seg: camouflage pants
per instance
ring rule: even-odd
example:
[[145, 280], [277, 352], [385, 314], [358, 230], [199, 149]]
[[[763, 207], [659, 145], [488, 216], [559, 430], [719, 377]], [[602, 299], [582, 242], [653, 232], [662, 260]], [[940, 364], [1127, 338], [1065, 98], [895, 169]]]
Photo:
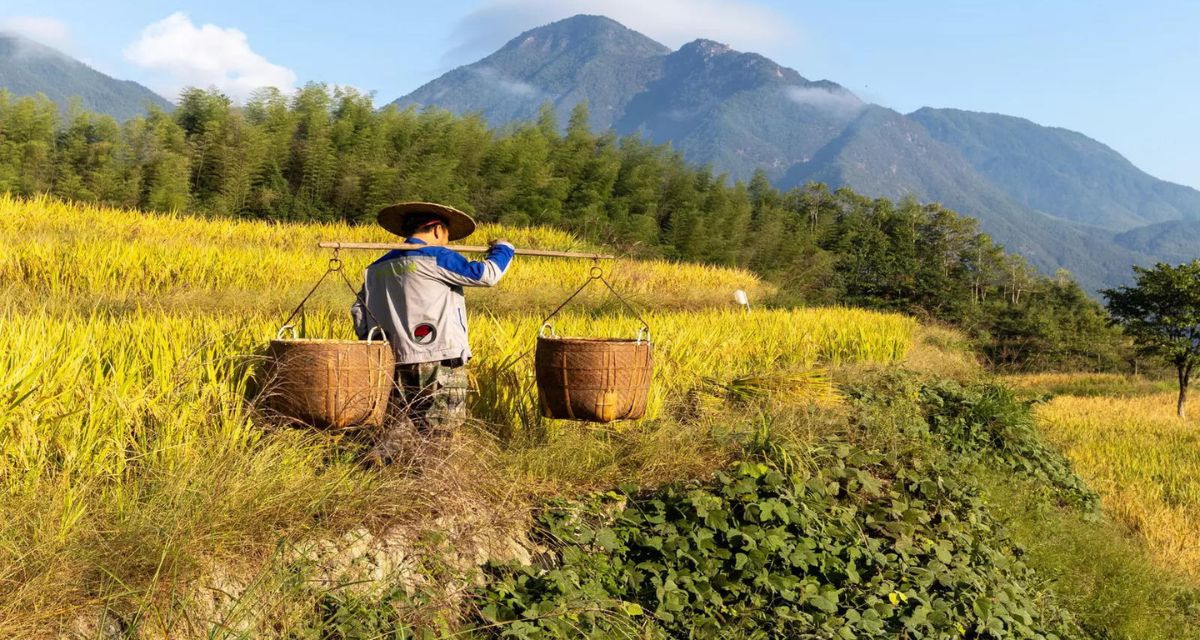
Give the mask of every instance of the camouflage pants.
[[396, 365], [396, 382], [389, 404], [387, 417], [374, 447], [367, 455], [367, 462], [377, 465], [389, 463], [401, 458], [425, 455], [440, 456], [446, 453], [454, 435], [465, 421], [467, 410], [468, 379], [465, 367], [439, 362]]
[[402, 412], [412, 423], [419, 433], [440, 437], [450, 437], [466, 420], [468, 379], [465, 367], [448, 365], [441, 362], [396, 365], [396, 386], [392, 399], [392, 410]]

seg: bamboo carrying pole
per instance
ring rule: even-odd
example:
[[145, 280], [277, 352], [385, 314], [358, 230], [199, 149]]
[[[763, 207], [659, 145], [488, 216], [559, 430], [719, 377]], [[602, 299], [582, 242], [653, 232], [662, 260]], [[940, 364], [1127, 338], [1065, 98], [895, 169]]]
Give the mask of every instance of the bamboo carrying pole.
[[[318, 247], [339, 250], [343, 249], [380, 250], [415, 250], [425, 248], [429, 245], [400, 243], [371, 243], [349, 242], [319, 242]], [[516, 248], [514, 252], [518, 255], [545, 257], [580, 258], [585, 259], [604, 260], [615, 259], [614, 255], [577, 252], [568, 252], [545, 250]], [[487, 246], [461, 245], [446, 245], [446, 248], [461, 252], [476, 253], [486, 252], [491, 248]]]

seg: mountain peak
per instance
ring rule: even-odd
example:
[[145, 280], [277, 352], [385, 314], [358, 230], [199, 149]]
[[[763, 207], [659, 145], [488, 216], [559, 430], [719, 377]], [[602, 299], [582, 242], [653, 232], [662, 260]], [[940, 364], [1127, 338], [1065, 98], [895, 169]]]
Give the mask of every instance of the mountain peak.
[[633, 31], [620, 23], [606, 16], [594, 14], [578, 14], [555, 21], [532, 30], [545, 30], [558, 28], [602, 30], [607, 29], [622, 31]]
[[524, 50], [528, 51], [549, 52], [563, 51], [569, 48], [585, 48], [616, 52], [631, 55], [660, 55], [670, 52], [667, 47], [605, 16], [580, 14], [525, 31], [505, 45], [500, 51]]
[[486, 58], [452, 71], [394, 102], [399, 107], [437, 105], [457, 113], [481, 111], [488, 120], [497, 124], [536, 117], [540, 104], [552, 102], [562, 118], [578, 103], [587, 102], [593, 127], [608, 128], [630, 98], [644, 90], [647, 84], [660, 75], [662, 63], [670, 52], [667, 47], [607, 17], [581, 14], [525, 31]]
[[729, 45], [712, 40], [700, 38], [692, 41], [682, 46], [679, 51], [685, 53], [702, 56], [707, 58], [714, 56], [732, 53], [737, 53]]
[[757, 53], [737, 51], [728, 45], [707, 39], [697, 39], [686, 44], [669, 56], [676, 70], [692, 75], [701, 74], [734, 81], [741, 90], [748, 86], [775, 83], [806, 85], [811, 83], [793, 69], [780, 65], [768, 58]]

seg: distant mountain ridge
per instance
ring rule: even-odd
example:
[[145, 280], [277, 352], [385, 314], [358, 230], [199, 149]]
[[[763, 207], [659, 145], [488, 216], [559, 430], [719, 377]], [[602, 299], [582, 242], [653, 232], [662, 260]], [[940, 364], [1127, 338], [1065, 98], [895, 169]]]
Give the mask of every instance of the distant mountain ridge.
[[12, 33], [0, 32], [0, 88], [16, 96], [42, 94], [65, 109], [72, 98], [80, 98], [81, 106], [86, 110], [110, 115], [119, 120], [125, 120], [145, 113], [147, 105], [151, 104], [168, 111], [174, 106], [169, 101], [136, 82], [114, 79], [54, 49]]
[[1130, 264], [1200, 254], [1200, 243], [1190, 248], [1191, 226], [1181, 222], [1182, 237], [1138, 228], [1200, 218], [1200, 191], [1150, 177], [1113, 150], [1081, 134], [1004, 115], [926, 108], [907, 115], [865, 102], [836, 82], [807, 78], [760, 55], [736, 51], [712, 40], [697, 39], [674, 51], [610, 19], [580, 15], [526, 31], [486, 58], [445, 74], [392, 103], [398, 106], [436, 106], [457, 113], [480, 113], [494, 126], [533, 118], [542, 104], [551, 102], [562, 117], [577, 103], [587, 101], [594, 128], [640, 134], [655, 142], [671, 144], [690, 161], [710, 165], [736, 179], [747, 179], [760, 168], [781, 188], [819, 180], [833, 187], [848, 186], [870, 196], [937, 201], [979, 220], [984, 230], [1049, 274], [1066, 267], [1091, 291], [1129, 280]]
[[[626, 133], [640, 131], [655, 142], [671, 142], [691, 160], [709, 162], [739, 178], [747, 178], [761, 166], [775, 179], [794, 163], [805, 159], [840, 131], [864, 103], [843, 87], [828, 81], [813, 81], [758, 54], [738, 52], [711, 40], [698, 39], [675, 51], [604, 16], [579, 15], [519, 34], [492, 55], [451, 71], [391, 103], [399, 107], [433, 105], [460, 114], [479, 112], [493, 125], [533, 119], [544, 102], [552, 103], [563, 116], [579, 102], [587, 102], [593, 128]], [[807, 128], [794, 127], [795, 120], [813, 124]]]
[[1200, 243], [1200, 220], [1174, 220], [1139, 227], [1117, 235], [1114, 240], [1121, 246], [1133, 251], [1153, 256], [1158, 260], [1175, 264], [1196, 260]]
[[1200, 219], [1200, 191], [1154, 178], [1139, 169], [1114, 150], [1082, 134], [1065, 129], [1040, 126], [1028, 120], [1011, 116], [946, 109], [923, 108], [908, 116], [924, 126], [933, 137], [957, 149], [978, 172], [1026, 205], [1061, 218], [1114, 230], [1124, 230], [1143, 225], [1182, 219]]
[[872, 104], [832, 142], [807, 163], [795, 166], [782, 181], [785, 185], [800, 185], [812, 181], [835, 185], [848, 185], [867, 196], [901, 199], [907, 197], [939, 202], [961, 213], [980, 218], [985, 230], [1012, 250], [1025, 256], [1032, 264], [1051, 275], [1059, 268], [1068, 268], [1092, 291], [1127, 276], [1131, 264], [1146, 261], [1146, 256], [1112, 243], [1105, 232], [1057, 219], [1025, 207], [973, 170], [955, 149], [932, 138], [919, 124], [892, 110]]

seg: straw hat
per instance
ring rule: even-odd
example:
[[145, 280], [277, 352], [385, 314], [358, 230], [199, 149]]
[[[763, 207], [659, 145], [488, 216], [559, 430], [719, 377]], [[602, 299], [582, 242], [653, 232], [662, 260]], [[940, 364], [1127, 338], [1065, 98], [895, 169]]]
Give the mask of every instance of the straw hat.
[[380, 210], [377, 216], [377, 220], [380, 226], [396, 235], [405, 236], [406, 221], [415, 216], [436, 216], [445, 222], [449, 233], [449, 241], [455, 241], [465, 238], [473, 233], [476, 227], [475, 221], [467, 214], [452, 207], [435, 203], [421, 202], [407, 202], [391, 205]]

